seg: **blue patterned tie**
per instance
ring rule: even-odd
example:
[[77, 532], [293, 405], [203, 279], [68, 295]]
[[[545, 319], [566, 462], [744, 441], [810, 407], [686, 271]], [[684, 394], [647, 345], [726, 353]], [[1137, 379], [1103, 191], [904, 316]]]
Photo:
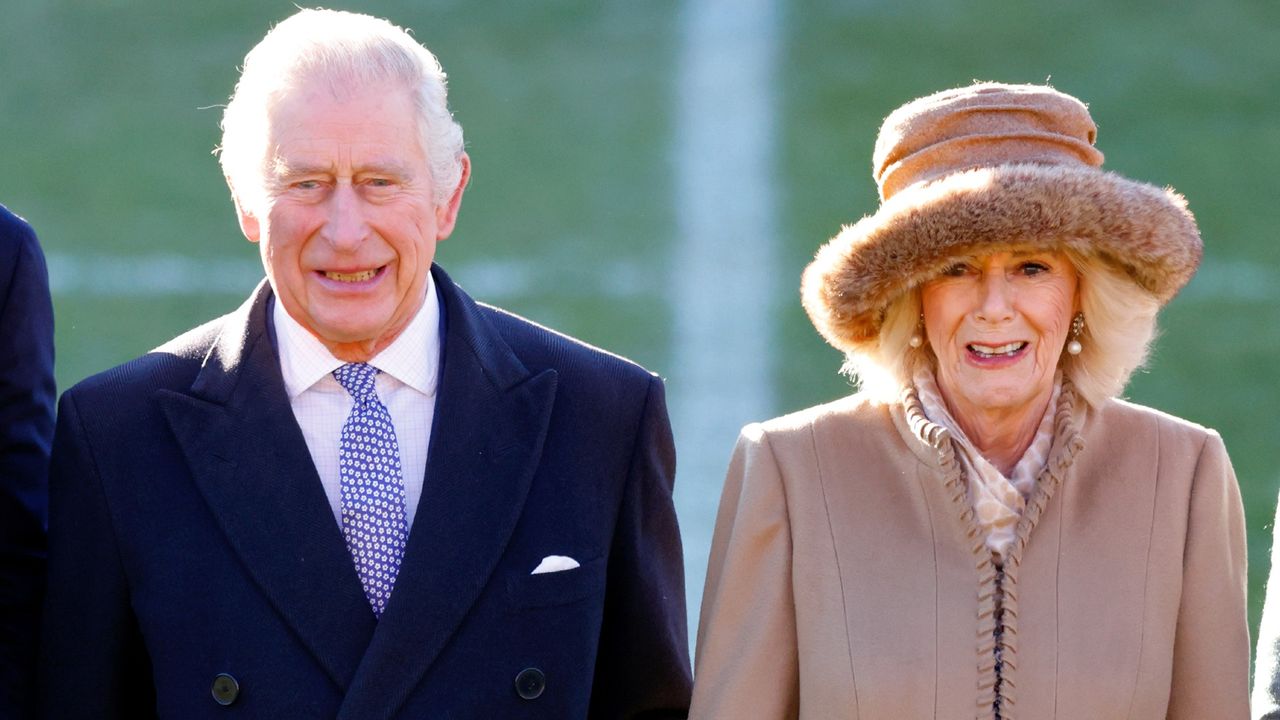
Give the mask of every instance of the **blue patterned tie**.
[[354, 406], [342, 429], [339, 448], [339, 465], [341, 490], [342, 528], [367, 598], [376, 617], [381, 616], [396, 581], [408, 533], [403, 478], [399, 450], [390, 413], [375, 393], [375, 378], [379, 371], [366, 363], [345, 364], [332, 372], [334, 377], [354, 398]]

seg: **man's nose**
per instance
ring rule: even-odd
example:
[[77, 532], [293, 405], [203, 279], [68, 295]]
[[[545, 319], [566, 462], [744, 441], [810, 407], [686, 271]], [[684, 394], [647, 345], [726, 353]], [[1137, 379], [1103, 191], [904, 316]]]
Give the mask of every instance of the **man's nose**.
[[356, 249], [366, 237], [368, 228], [364, 212], [365, 208], [354, 187], [348, 182], [338, 182], [328, 202], [328, 215], [325, 225], [325, 238], [335, 249], [343, 251]]

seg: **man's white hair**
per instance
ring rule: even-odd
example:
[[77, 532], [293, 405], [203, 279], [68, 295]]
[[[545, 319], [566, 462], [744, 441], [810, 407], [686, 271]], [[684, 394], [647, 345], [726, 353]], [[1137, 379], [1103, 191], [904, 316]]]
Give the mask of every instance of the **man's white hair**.
[[246, 56], [241, 75], [222, 117], [222, 143], [217, 152], [225, 177], [240, 202], [256, 208], [264, 198], [264, 182], [272, 149], [268, 147], [271, 115], [276, 104], [290, 92], [311, 81], [325, 80], [336, 95], [388, 81], [401, 84], [413, 97], [418, 116], [421, 143], [429, 164], [437, 204], [443, 204], [459, 183], [462, 175], [463, 133], [448, 109], [446, 76], [437, 58], [402, 28], [370, 15], [320, 9], [303, 9], [275, 26]]

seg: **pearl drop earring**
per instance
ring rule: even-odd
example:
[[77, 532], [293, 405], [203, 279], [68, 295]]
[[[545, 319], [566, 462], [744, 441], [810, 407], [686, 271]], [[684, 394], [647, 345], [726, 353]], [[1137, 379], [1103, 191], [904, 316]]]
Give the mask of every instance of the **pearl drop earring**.
[[1067, 352], [1072, 355], [1079, 355], [1084, 348], [1078, 338], [1081, 334], [1084, 328], [1084, 318], [1083, 313], [1079, 312], [1073, 318], [1071, 325], [1070, 334], [1071, 338], [1066, 347]]
[[921, 313], [916, 331], [909, 339], [908, 343], [912, 349], [919, 349], [923, 344], [923, 339], [922, 335], [924, 320], [923, 314]]

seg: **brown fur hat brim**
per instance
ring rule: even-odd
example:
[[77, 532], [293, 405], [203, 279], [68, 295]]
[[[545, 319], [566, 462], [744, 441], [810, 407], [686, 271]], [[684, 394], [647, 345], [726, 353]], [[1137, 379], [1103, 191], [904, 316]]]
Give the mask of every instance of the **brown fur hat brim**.
[[887, 305], [898, 296], [932, 278], [959, 258], [989, 253], [1007, 247], [1069, 248], [1119, 268], [1137, 284], [1165, 304], [1191, 279], [1202, 257], [1202, 242], [1194, 219], [1180, 194], [1087, 166], [1012, 164], [966, 170], [905, 189], [884, 202], [876, 213], [846, 227], [820, 249], [802, 276], [802, 303], [813, 324], [830, 344], [846, 352], [876, 341]]

